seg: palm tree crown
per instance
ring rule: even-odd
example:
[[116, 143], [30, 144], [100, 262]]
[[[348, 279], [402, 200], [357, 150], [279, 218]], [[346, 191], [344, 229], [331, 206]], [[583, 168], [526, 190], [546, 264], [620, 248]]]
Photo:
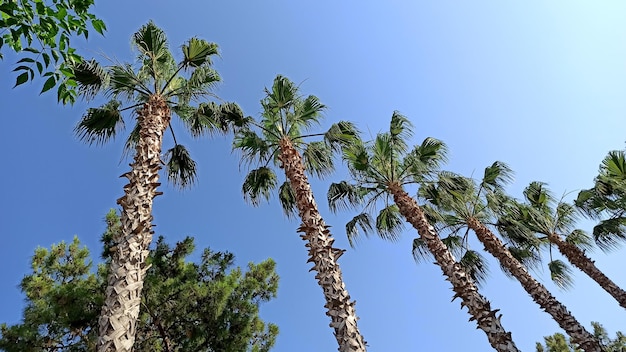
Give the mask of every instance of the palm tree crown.
[[[151, 21], [140, 28], [132, 37], [132, 46], [138, 53], [134, 64], [122, 63], [104, 67], [95, 60], [85, 61], [73, 68], [79, 92], [85, 99], [91, 100], [100, 94], [109, 98], [108, 102], [97, 108], [89, 108], [74, 130], [79, 138], [88, 144], [102, 144], [116, 137], [126, 126], [123, 112], [129, 110], [138, 119], [138, 113], [146, 102], [156, 98], [164, 103], [175, 115], [179, 116], [194, 137], [215, 132], [227, 132], [233, 120], [242, 118], [242, 113], [239, 107], [233, 103], [218, 104], [204, 100], [209, 97], [217, 98], [211, 91], [221, 79], [217, 72], [212, 68], [212, 57], [218, 55], [218, 45], [199, 38], [190, 38], [181, 48], [182, 60], [177, 63], [174, 59], [164, 32]], [[166, 152], [168, 177], [175, 184], [182, 187], [190, 186], [196, 179], [195, 163], [184, 146], [177, 143], [172, 129], [175, 145]], [[135, 148], [139, 137], [139, 122], [137, 119], [125, 143], [124, 153], [128, 154]], [[172, 127], [167, 120], [167, 126]]]

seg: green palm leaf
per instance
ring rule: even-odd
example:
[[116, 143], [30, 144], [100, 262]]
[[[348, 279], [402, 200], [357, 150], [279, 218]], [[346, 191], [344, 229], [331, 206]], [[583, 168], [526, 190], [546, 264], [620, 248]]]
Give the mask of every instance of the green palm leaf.
[[278, 197], [282, 207], [284, 213], [288, 218], [295, 217], [297, 213], [295, 194], [291, 186], [287, 180], [279, 188]]
[[391, 204], [380, 211], [376, 218], [376, 229], [379, 236], [383, 239], [391, 241], [397, 241], [400, 237], [404, 228], [404, 223], [401, 214], [399, 213], [399, 209], [397, 205]]
[[158, 27], [151, 21], [140, 28], [132, 37], [132, 45], [144, 56], [156, 61], [161, 60], [169, 56], [169, 51], [167, 38], [163, 30]]
[[191, 157], [187, 149], [183, 145], [177, 144], [167, 152], [165, 156], [167, 168], [168, 180], [173, 184], [181, 188], [186, 188], [191, 186], [197, 181], [197, 170], [195, 161]]
[[277, 178], [273, 170], [267, 167], [260, 167], [249, 172], [244, 181], [242, 188], [245, 200], [256, 206], [260, 205], [261, 198], [265, 198], [265, 200], [269, 200], [271, 191], [277, 187]]
[[80, 140], [89, 144], [102, 144], [115, 137], [116, 133], [120, 130], [124, 128], [124, 121], [119, 108], [121, 104], [118, 100], [112, 100], [98, 108], [90, 108], [77, 125], [74, 130]]
[[332, 151], [323, 141], [315, 141], [307, 144], [302, 154], [304, 166], [309, 172], [317, 177], [322, 178], [329, 175], [334, 171], [334, 167]]
[[372, 222], [372, 218], [370, 214], [366, 213], [362, 213], [355, 216], [347, 223], [345, 227], [350, 246], [354, 247], [358, 241], [360, 234], [358, 228], [367, 236], [373, 229]]
[[211, 65], [211, 56], [215, 55], [219, 55], [217, 44], [209, 42], [205, 40], [196, 38], [191, 38], [187, 43], [182, 46], [182, 51], [184, 58], [182, 65], [184, 67], [199, 67], [206, 64]]
[[353, 208], [362, 203], [364, 196], [368, 191], [367, 189], [349, 183], [345, 181], [331, 184], [327, 193], [327, 198], [329, 207], [332, 212], [336, 212], [340, 209], [346, 209]]
[[470, 276], [476, 284], [480, 287], [485, 283], [488, 277], [489, 271], [487, 264], [484, 257], [479, 253], [473, 250], [467, 250], [461, 258], [459, 263], [465, 270]]
[[248, 163], [258, 159], [259, 160], [266, 161], [270, 155], [271, 151], [271, 146], [265, 140], [252, 130], [246, 129], [239, 132], [235, 137], [233, 143], [233, 148], [240, 150], [242, 154], [242, 160]]
[[106, 69], [94, 60], [86, 60], [76, 64], [73, 68], [73, 78], [76, 82], [78, 86], [78, 91], [81, 96], [87, 100], [93, 99], [101, 90], [106, 88], [109, 84], [110, 76]]
[[329, 129], [324, 135], [324, 139], [327, 144], [331, 147], [333, 151], [339, 151], [345, 148], [351, 144], [357, 142], [358, 136], [359, 131], [353, 123], [346, 121], [340, 121], [340, 122], [333, 124]]
[[572, 288], [574, 282], [571, 273], [571, 268], [561, 260], [553, 260], [547, 264], [550, 271], [552, 281], [560, 288], [565, 290]]

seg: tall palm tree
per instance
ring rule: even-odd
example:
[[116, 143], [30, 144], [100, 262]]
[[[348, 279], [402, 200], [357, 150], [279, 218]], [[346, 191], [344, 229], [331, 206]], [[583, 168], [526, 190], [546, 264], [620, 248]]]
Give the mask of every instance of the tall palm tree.
[[[251, 170], [244, 180], [243, 188], [244, 197], [254, 205], [258, 205], [262, 198], [269, 199], [271, 190], [279, 186], [272, 164], [284, 170], [286, 180], [279, 188], [279, 199], [287, 216], [291, 216], [297, 213], [302, 223], [298, 230], [309, 249], [310, 262], [317, 273], [316, 278], [323, 291], [326, 302], [327, 314], [331, 319], [330, 325], [333, 329], [339, 346], [339, 351], [345, 352], [366, 351], [366, 345], [357, 325], [357, 318], [354, 307], [344, 283], [337, 259], [345, 252], [332, 246], [334, 239], [318, 210], [306, 173], [310, 173], [316, 176], [327, 176], [333, 169], [332, 151], [338, 149], [356, 135], [354, 127], [349, 122], [340, 122], [332, 125], [328, 132], [321, 134], [304, 134], [311, 127], [319, 123], [321, 114], [326, 107], [314, 96], [300, 97], [297, 85], [280, 75], [275, 78], [271, 89], [266, 89], [266, 97], [261, 101], [263, 112], [260, 121], [248, 121], [249, 128], [240, 130], [235, 136], [234, 148], [240, 150], [244, 161], [248, 163], [256, 163], [258, 168]], [[323, 137], [323, 141], [304, 142], [305, 137]]]
[[533, 278], [524, 265], [510, 252], [499, 238], [491, 230], [487, 224], [496, 225], [497, 215], [490, 211], [490, 206], [501, 207], [500, 196], [503, 192], [503, 185], [512, 178], [510, 169], [504, 164], [500, 162], [496, 162], [485, 169], [483, 180], [478, 184], [472, 179], [446, 173], [441, 173], [437, 181], [423, 186], [419, 193], [431, 204], [434, 211], [431, 216], [439, 220], [437, 227], [441, 230], [448, 230], [455, 234], [464, 231], [467, 237], [468, 230], [472, 230], [478, 239], [484, 246], [485, 250], [497, 259], [504, 270], [511, 276], [518, 280], [522, 286], [535, 302], [555, 320], [570, 336], [574, 342], [578, 343], [585, 351], [602, 351], [598, 342], [576, 319], [561, 302], [550, 293], [546, 287]]
[[[134, 150], [134, 162], [130, 165], [131, 170], [123, 175], [129, 182], [124, 188], [124, 195], [117, 201], [122, 209], [121, 215], [122, 231], [113, 240], [116, 244], [113, 249], [105, 301], [99, 321], [98, 351], [131, 351], [133, 346], [144, 278], [148, 268], [146, 262], [153, 233], [152, 226], [152, 206], [154, 197], [162, 193], [157, 191], [160, 170], [162, 165], [162, 146], [164, 134], [170, 125], [172, 114], [178, 115], [195, 137], [214, 130], [226, 131], [228, 116], [241, 116], [241, 110], [234, 104], [217, 104], [210, 101], [192, 105], [200, 99], [212, 96], [211, 89], [220, 79], [218, 73], [211, 68], [211, 57], [218, 54], [217, 45], [198, 38], [192, 38], [182, 45], [182, 61], [175, 63], [164, 32], [150, 21], [132, 36], [132, 45], [138, 52], [135, 64], [118, 64], [104, 67], [94, 60], [86, 61], [74, 68], [74, 75], [81, 95], [87, 99], [93, 98], [101, 92], [111, 100], [99, 108], [90, 108], [76, 127], [76, 133], [84, 142], [100, 144], [113, 139], [124, 126], [123, 111], [130, 111], [135, 121], [134, 127], [125, 145], [125, 153]], [[195, 165], [186, 148], [178, 143], [172, 130], [174, 145], [166, 154], [168, 178], [177, 185], [184, 187], [191, 185], [196, 178]], [[123, 107], [122, 102], [127, 102], [129, 106]]]
[[479, 293], [475, 284], [451, 253], [428, 221], [424, 212], [415, 199], [408, 194], [404, 187], [410, 184], [419, 184], [430, 179], [441, 163], [445, 160], [446, 148], [442, 142], [429, 137], [410, 151], [406, 142], [412, 136], [411, 122], [396, 111], [392, 115], [389, 132], [379, 133], [373, 141], [368, 143], [354, 143], [344, 149], [344, 157], [355, 183], [343, 182], [332, 184], [327, 195], [331, 209], [365, 205], [365, 212], [357, 215], [346, 226], [349, 238], [353, 241], [358, 234], [357, 228], [360, 227], [367, 234], [374, 226], [370, 213], [379, 199], [384, 198], [385, 206], [377, 218], [375, 226], [379, 235], [387, 239], [395, 239], [399, 234], [396, 230], [400, 215], [416, 229], [421, 239], [432, 254], [447, 280], [451, 282], [454, 291], [462, 300], [462, 306], [466, 306], [472, 318], [486, 334], [491, 345], [498, 351], [518, 351], [509, 333], [505, 330], [496, 314], [496, 310], [492, 310], [489, 302]]
[[[552, 195], [544, 182], [532, 182], [523, 192], [527, 203], [518, 205], [519, 210], [516, 214], [530, 230], [534, 232], [543, 240], [547, 241], [550, 248], [554, 245], [563, 256], [572, 264], [590, 277], [616, 300], [622, 307], [626, 309], [626, 292], [605, 275], [586, 254], [586, 250], [591, 248], [592, 242], [584, 231], [577, 229], [573, 229], [577, 218], [577, 210], [573, 205], [563, 201], [557, 201]], [[604, 231], [613, 226], [611, 218], [608, 223], [602, 223], [594, 228], [594, 237], [601, 248], [607, 248], [617, 241], [618, 236], [610, 236]], [[557, 272], [562, 267], [556, 266]]]

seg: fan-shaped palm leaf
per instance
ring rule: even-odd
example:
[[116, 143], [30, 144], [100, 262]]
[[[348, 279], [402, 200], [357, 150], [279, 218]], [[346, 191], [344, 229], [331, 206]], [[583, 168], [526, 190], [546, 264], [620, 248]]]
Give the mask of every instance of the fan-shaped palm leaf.
[[245, 200], [256, 206], [260, 205], [261, 198], [269, 199], [271, 195], [271, 190], [277, 187], [278, 184], [276, 175], [271, 168], [265, 167], [260, 167], [249, 172], [244, 181], [242, 188]]
[[79, 139], [84, 142], [91, 144], [102, 144], [115, 137], [116, 133], [120, 130], [124, 128], [124, 121], [119, 108], [121, 104], [118, 100], [112, 100], [98, 108], [90, 108], [78, 124], [74, 130]]
[[195, 38], [191, 38], [187, 43], [182, 46], [182, 51], [184, 58], [182, 66], [186, 68], [191, 67], [199, 67], [206, 64], [211, 65], [211, 56], [219, 54], [217, 44], [208, 42], [206, 40]]
[[167, 168], [168, 180], [173, 184], [181, 188], [186, 188], [191, 186], [197, 181], [197, 173], [196, 162], [191, 157], [187, 149], [183, 145], [177, 144], [167, 152], [165, 156]]
[[302, 154], [304, 164], [306, 169], [310, 171], [314, 175], [320, 178], [330, 175], [334, 170], [334, 165], [332, 151], [323, 141], [315, 141], [307, 144]]

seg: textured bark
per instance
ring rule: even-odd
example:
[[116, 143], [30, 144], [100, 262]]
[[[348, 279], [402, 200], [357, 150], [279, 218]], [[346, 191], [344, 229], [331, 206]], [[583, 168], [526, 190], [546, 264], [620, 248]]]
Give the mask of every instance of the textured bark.
[[498, 237], [493, 234], [487, 227], [475, 218], [470, 218], [467, 222], [468, 226], [475, 232], [480, 242], [484, 245], [486, 250], [498, 260], [502, 266], [508, 270], [520, 283], [525, 290], [542, 309], [552, 316], [559, 325], [571, 338], [572, 342], [578, 343], [581, 348], [588, 352], [595, 351], [600, 352], [601, 348], [597, 340], [571, 314], [566, 307], [562, 304], [549, 292], [545, 286], [538, 282], [531, 276], [523, 265], [515, 258], [511, 254]]
[[334, 329], [334, 334], [339, 345], [339, 352], [347, 352], [366, 351], [366, 343], [359, 330], [357, 324], [358, 318], [354, 309], [355, 302], [351, 300], [342, 277], [342, 273], [337, 260], [345, 251], [333, 247], [334, 239], [319, 212], [309, 183], [304, 171], [304, 165], [301, 157], [289, 139], [283, 138], [280, 143], [280, 160], [286, 176], [295, 194], [296, 204], [302, 223], [297, 232], [302, 232], [301, 238], [309, 243], [305, 244], [309, 249], [309, 262], [313, 263], [313, 268], [317, 273], [315, 277], [322, 288], [326, 302], [325, 306], [327, 310], [326, 315], [331, 318], [330, 327]]
[[400, 184], [393, 183], [388, 185], [389, 192], [393, 195], [394, 201], [399, 208], [400, 212], [417, 231], [419, 235], [435, 258], [436, 264], [440, 266], [446, 279], [451, 282], [456, 297], [460, 297], [462, 301], [461, 305], [467, 307], [471, 316], [470, 321], [475, 320], [479, 328], [485, 332], [492, 347], [498, 351], [519, 351], [512, 340], [511, 333], [505, 330], [496, 314], [497, 310], [492, 310], [489, 301], [480, 294], [475, 284], [456, 260], [442, 241], [435, 230], [428, 222], [422, 210], [416, 201], [405, 192]]
[[137, 115], [140, 128], [140, 135], [130, 172], [122, 175], [130, 181], [124, 188], [124, 196], [116, 201], [122, 208], [121, 220], [122, 228], [120, 236], [114, 239], [115, 244], [112, 255], [104, 305], [99, 320], [98, 351], [132, 351], [135, 338], [137, 318], [139, 314], [144, 277], [148, 268], [146, 263], [153, 234], [152, 225], [152, 205], [154, 197], [162, 193], [157, 191], [161, 158], [162, 138], [171, 118], [171, 113], [165, 101], [159, 96], [152, 96], [144, 105]]
[[626, 291], [621, 288], [617, 285], [595, 266], [595, 262], [585, 255], [585, 253], [579, 248], [572, 244], [562, 240], [560, 236], [556, 234], [550, 234], [548, 237], [550, 241], [556, 245], [560, 251], [568, 260], [571, 263], [582, 271], [595, 281], [618, 302], [621, 307], [626, 308]]

